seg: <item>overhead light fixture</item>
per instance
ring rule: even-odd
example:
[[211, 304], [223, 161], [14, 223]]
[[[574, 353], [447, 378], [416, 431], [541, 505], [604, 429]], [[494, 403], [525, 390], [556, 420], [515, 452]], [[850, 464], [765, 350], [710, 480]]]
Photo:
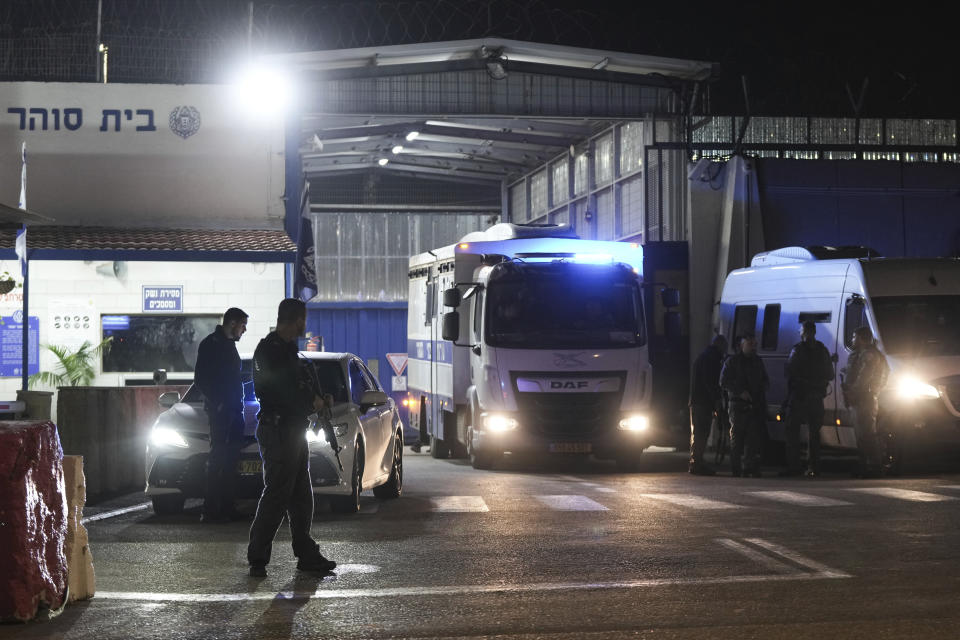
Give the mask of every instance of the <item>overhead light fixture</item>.
[[382, 167], [387, 165], [389, 163], [389, 159], [387, 158], [380, 158], [378, 161], [378, 165]]
[[294, 103], [294, 84], [291, 78], [282, 68], [270, 67], [262, 65], [254, 65], [239, 71], [232, 84], [234, 95], [238, 105], [249, 115], [264, 121], [271, 121], [270, 117], [282, 114]]
[[419, 131], [414, 130], [407, 133], [405, 139], [409, 142], [414, 140], [420, 135]]
[[401, 145], [395, 145], [391, 150], [394, 155], [400, 154], [403, 150], [403, 146]]

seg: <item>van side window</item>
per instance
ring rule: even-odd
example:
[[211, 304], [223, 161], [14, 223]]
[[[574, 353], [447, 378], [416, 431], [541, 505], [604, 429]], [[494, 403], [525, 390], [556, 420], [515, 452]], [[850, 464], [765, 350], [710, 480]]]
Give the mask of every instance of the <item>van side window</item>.
[[832, 312], [828, 311], [822, 312], [802, 312], [799, 314], [798, 323], [801, 324], [807, 321], [812, 321], [816, 323], [830, 323], [832, 319]]
[[733, 337], [735, 340], [741, 338], [745, 335], [755, 333], [758, 306], [754, 305], [738, 306], [735, 309], [733, 331]]
[[865, 302], [863, 298], [858, 296], [849, 299], [846, 306], [844, 329], [844, 344], [849, 349], [853, 349], [853, 336], [856, 329], [862, 326], [868, 326]]
[[778, 339], [780, 323], [781, 309], [781, 304], [767, 304], [764, 309], [761, 343], [761, 349], [768, 351], [776, 351], [778, 344]]
[[473, 297], [473, 321], [474, 341], [478, 343], [482, 341], [482, 336], [481, 332], [483, 304], [483, 295], [482, 291], [478, 291]]

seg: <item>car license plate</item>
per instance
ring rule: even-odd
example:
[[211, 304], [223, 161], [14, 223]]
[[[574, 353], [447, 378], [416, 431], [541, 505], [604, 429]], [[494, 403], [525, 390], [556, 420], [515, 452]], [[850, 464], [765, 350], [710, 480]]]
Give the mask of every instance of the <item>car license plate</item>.
[[243, 475], [247, 475], [262, 474], [262, 460], [240, 460], [238, 464], [238, 472]]
[[568, 442], [559, 442], [557, 443], [550, 443], [548, 451], [552, 453], [592, 453], [592, 443]]

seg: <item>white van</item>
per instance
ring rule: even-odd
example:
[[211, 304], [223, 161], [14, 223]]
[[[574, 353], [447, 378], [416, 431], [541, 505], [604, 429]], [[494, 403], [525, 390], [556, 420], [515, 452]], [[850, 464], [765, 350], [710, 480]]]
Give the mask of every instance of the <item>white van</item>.
[[871, 250], [860, 247], [787, 247], [755, 255], [750, 267], [733, 271], [726, 278], [713, 329], [732, 339], [753, 332], [758, 339], [758, 354], [763, 358], [771, 382], [768, 397], [768, 433], [772, 440], [783, 441], [783, 424], [778, 413], [786, 394], [785, 365], [792, 346], [799, 341], [800, 324], [807, 319], [817, 323], [817, 337], [836, 358], [836, 378], [825, 399], [825, 425], [820, 432], [824, 445], [853, 449], [857, 447], [850, 412], [844, 408], [839, 386], [851, 351], [853, 331], [864, 324], [871, 328], [891, 368], [888, 384], [880, 398], [880, 429], [896, 470], [904, 447], [923, 440], [939, 444], [960, 443], [960, 260], [951, 258], [880, 258]]

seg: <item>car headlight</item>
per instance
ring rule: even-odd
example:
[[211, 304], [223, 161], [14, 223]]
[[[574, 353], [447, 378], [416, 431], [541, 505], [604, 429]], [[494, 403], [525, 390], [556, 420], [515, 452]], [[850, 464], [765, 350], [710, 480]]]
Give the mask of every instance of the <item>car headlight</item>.
[[151, 432], [150, 437], [150, 443], [154, 446], [159, 447], [170, 446], [182, 448], [188, 448], [188, 444], [180, 433], [173, 429], [165, 427], [154, 427]]
[[305, 436], [308, 443], [318, 442], [319, 443], [327, 443], [327, 438], [326, 433], [322, 430], [318, 430], [318, 432], [314, 432], [312, 429], [308, 428], [305, 433]]
[[649, 426], [649, 418], [644, 415], [633, 415], [619, 421], [619, 427], [621, 430], [637, 432], [646, 431]]
[[935, 399], [940, 398], [940, 391], [935, 387], [918, 379], [910, 377], [904, 377], [899, 379], [896, 388], [898, 396], [902, 399]]
[[516, 429], [519, 423], [516, 419], [507, 416], [496, 414], [491, 414], [483, 417], [482, 421], [484, 429], [491, 432], [503, 432]]

